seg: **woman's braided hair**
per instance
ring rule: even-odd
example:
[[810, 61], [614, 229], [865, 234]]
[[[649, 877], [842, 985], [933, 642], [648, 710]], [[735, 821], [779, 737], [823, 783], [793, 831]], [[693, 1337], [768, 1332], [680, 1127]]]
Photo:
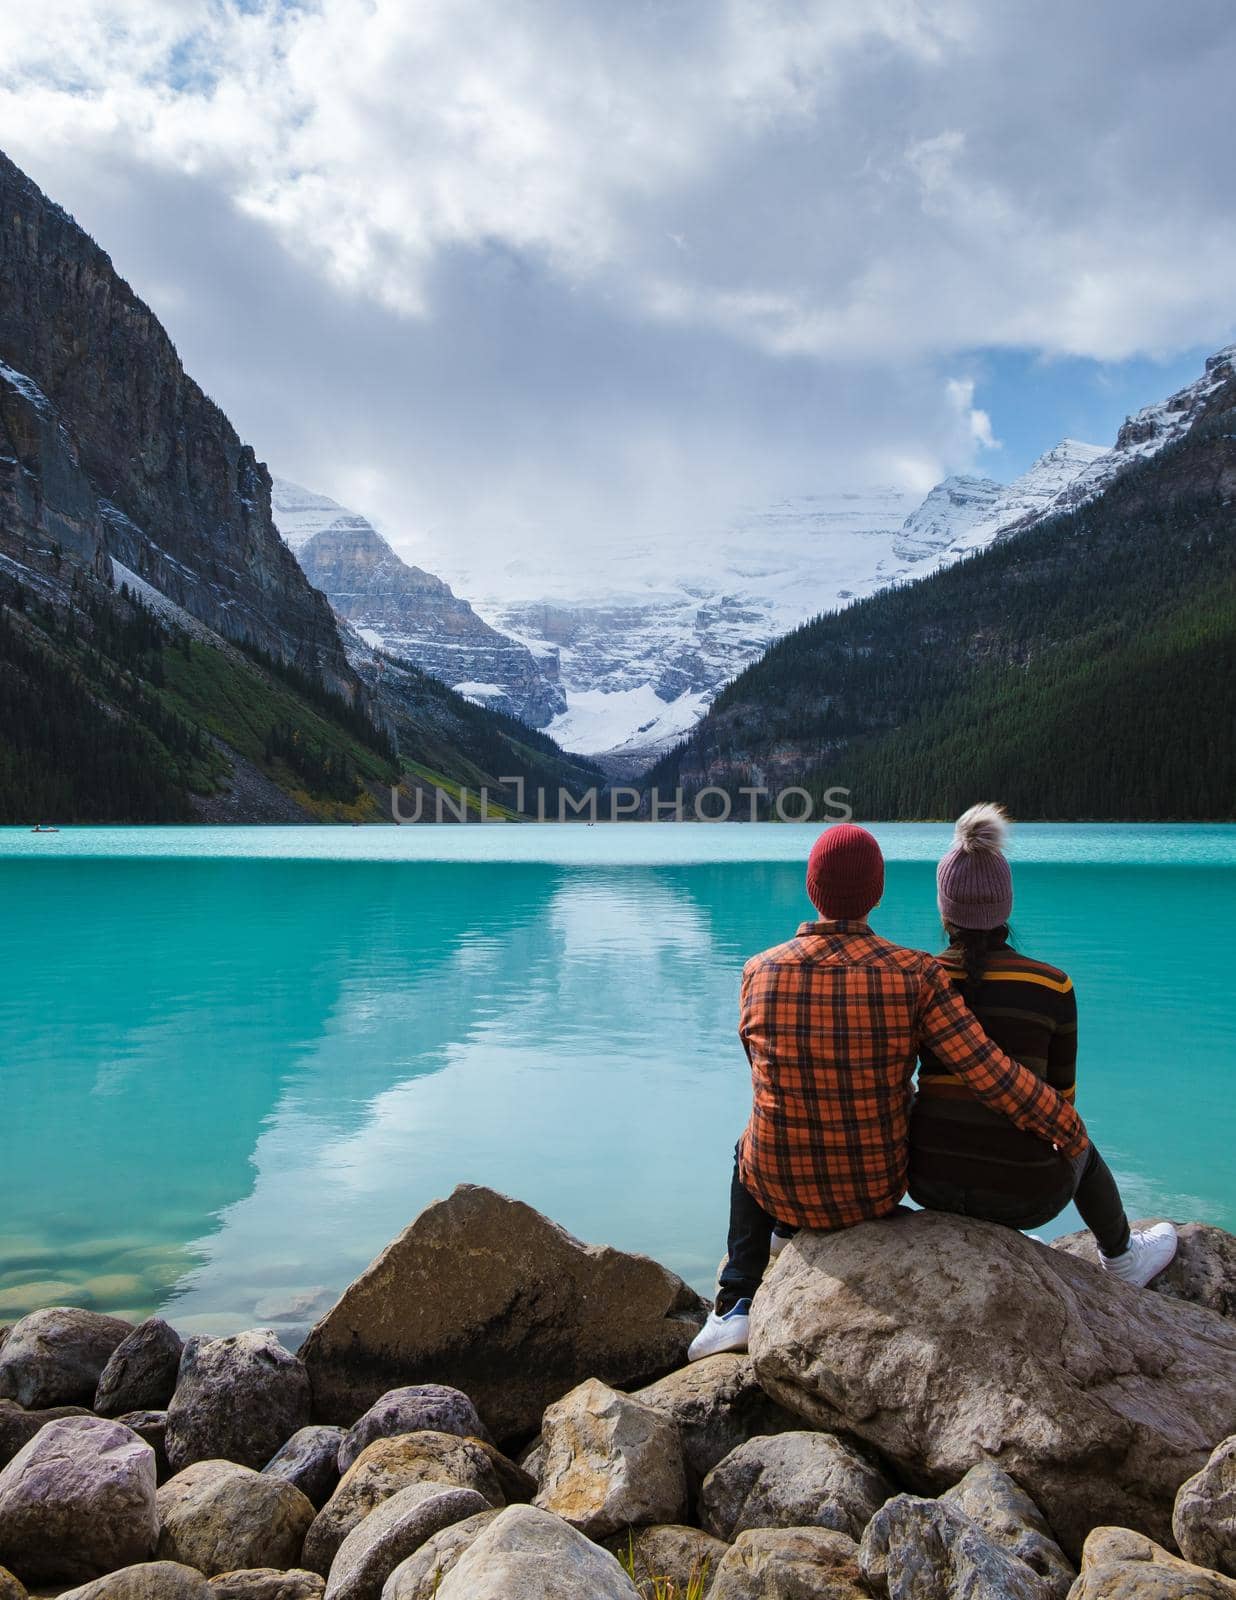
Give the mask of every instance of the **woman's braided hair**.
[[969, 1009], [976, 1010], [992, 950], [1012, 941], [1011, 931], [1007, 923], [990, 930], [965, 929], [945, 922], [945, 930], [951, 949], [960, 953], [964, 972], [961, 992]]

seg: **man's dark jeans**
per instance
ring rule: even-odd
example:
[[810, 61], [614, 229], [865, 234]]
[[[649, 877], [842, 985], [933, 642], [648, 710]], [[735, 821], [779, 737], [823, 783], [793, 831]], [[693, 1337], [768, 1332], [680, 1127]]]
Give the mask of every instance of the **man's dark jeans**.
[[796, 1231], [778, 1223], [747, 1190], [739, 1176], [736, 1146], [730, 1198], [730, 1219], [727, 1246], [727, 1259], [721, 1272], [715, 1308], [720, 1315], [728, 1312], [740, 1299], [752, 1297], [759, 1285], [769, 1261], [773, 1231], [788, 1235]]

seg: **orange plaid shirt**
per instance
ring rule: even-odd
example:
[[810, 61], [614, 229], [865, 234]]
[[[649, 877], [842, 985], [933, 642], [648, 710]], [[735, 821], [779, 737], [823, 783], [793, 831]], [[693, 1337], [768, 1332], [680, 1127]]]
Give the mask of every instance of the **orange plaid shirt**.
[[864, 921], [804, 922], [795, 938], [748, 960], [743, 972], [739, 1031], [751, 1065], [754, 1094], [752, 1116], [739, 1144], [739, 1178], [768, 1213], [787, 1225], [830, 1230], [886, 1215], [898, 1205], [906, 1190], [912, 1083], [920, 1047], [925, 1046], [985, 1104], [1072, 1158], [1084, 1153], [1089, 1140], [1080, 1117], [1055, 1090], [992, 1043], [963, 1002], [940, 963], [927, 953], [901, 948], [875, 935]]

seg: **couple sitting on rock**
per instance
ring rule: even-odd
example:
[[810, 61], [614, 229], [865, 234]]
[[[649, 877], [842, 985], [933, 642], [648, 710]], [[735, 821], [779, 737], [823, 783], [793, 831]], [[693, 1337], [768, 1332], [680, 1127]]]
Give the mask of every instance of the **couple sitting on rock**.
[[884, 861], [876, 838], [860, 827], [844, 823], [825, 830], [809, 855], [806, 890], [821, 920], [801, 924], [796, 937], [749, 960], [742, 978], [740, 1032], [751, 1066], [754, 1110], [736, 1150], [728, 1245], [713, 1312], [691, 1347], [690, 1358], [746, 1348], [751, 1300], [770, 1259], [796, 1229], [835, 1230], [896, 1214], [906, 1191], [920, 1205], [1028, 1229], [1046, 1224], [1072, 1201], [1097, 1240], [1102, 1267], [1130, 1285], [1145, 1286], [1169, 1264], [1176, 1250], [1176, 1232], [1168, 1222], [1131, 1232], [1114, 1178], [1073, 1107], [1077, 1030], [1075, 993], [1065, 973], [1016, 951], [1010, 943], [1011, 873], [1002, 849], [1007, 821], [999, 807], [979, 804], [963, 815], [937, 873], [938, 904], [950, 945], [940, 958], [897, 946], [873, 933], [866, 920], [884, 893]]

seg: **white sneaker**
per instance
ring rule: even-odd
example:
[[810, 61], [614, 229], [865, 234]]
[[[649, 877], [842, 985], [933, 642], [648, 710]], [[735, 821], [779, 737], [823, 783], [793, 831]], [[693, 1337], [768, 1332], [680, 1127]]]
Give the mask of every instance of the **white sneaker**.
[[1132, 1231], [1129, 1248], [1121, 1255], [1108, 1258], [1100, 1252], [1099, 1261], [1102, 1268], [1113, 1276], [1134, 1287], [1145, 1287], [1169, 1265], [1176, 1254], [1178, 1239], [1175, 1227], [1169, 1222], [1162, 1222]]
[[730, 1311], [719, 1315], [714, 1309], [687, 1350], [688, 1361], [693, 1362], [718, 1353], [734, 1351], [745, 1352], [748, 1347], [751, 1299], [745, 1298], [738, 1301]]

